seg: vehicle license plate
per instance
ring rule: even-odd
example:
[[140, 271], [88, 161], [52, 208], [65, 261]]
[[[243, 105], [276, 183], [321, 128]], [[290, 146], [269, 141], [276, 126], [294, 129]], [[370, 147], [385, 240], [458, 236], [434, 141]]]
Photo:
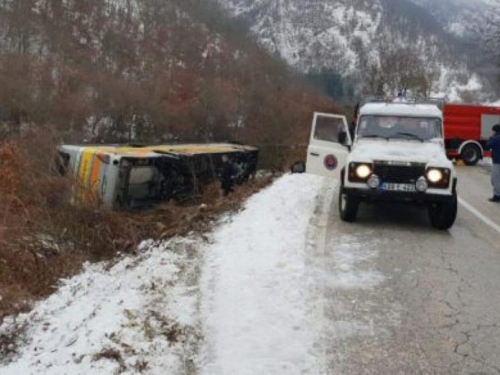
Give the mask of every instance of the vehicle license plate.
[[387, 183], [383, 183], [382, 186], [382, 190], [389, 191], [410, 192], [416, 192], [416, 188], [414, 184], [407, 184]]

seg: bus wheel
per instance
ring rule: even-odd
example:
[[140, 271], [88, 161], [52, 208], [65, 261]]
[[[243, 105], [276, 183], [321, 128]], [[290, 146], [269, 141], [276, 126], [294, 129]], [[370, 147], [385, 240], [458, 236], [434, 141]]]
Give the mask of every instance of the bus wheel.
[[476, 165], [479, 161], [481, 158], [481, 151], [477, 145], [473, 144], [467, 144], [463, 149], [460, 155], [461, 159], [463, 160], [466, 165], [471, 166]]

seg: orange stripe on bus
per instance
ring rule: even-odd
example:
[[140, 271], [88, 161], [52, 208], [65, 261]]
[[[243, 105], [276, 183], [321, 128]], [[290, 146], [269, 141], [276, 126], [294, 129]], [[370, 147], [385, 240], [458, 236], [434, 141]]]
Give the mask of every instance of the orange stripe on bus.
[[102, 160], [99, 158], [99, 154], [95, 154], [94, 162], [92, 168], [90, 185], [91, 189], [95, 192], [99, 191], [99, 186], [100, 169], [102, 164]]

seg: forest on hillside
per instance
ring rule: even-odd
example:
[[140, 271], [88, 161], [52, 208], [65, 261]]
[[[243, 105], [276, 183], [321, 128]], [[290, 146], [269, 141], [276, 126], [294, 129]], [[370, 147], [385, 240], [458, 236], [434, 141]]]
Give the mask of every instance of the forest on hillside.
[[307, 133], [311, 110], [331, 107], [332, 103], [309, 86], [304, 80], [288, 69], [284, 63], [270, 56], [248, 37], [243, 27], [230, 20], [214, 1], [178, 0], [5, 0], [0, 3], [0, 136], [6, 137], [18, 134], [28, 127], [48, 127], [65, 141], [80, 142], [162, 142], [231, 140], [261, 144], [295, 142]]
[[[1, 0], [0, 8], [0, 325], [4, 316], [28, 309], [32, 301], [50, 294], [60, 278], [76, 274], [85, 262], [111, 259], [117, 254], [134, 253], [141, 241], [149, 238], [162, 239], [193, 231], [204, 231], [223, 212], [237, 209], [243, 200], [270, 182], [268, 178], [256, 179], [241, 187], [229, 198], [219, 197], [219, 184], [204, 186], [203, 192], [183, 203], [166, 202], [154, 212], [114, 212], [103, 210], [99, 200], [92, 196], [83, 204], [73, 204], [72, 195], [79, 183], [70, 176], [60, 177], [53, 168], [58, 143], [168, 143], [232, 141], [256, 145], [260, 148], [259, 160], [262, 168], [280, 171], [298, 158], [303, 158], [306, 149], [295, 146], [307, 142], [313, 111], [337, 111], [334, 103], [281, 61], [271, 56], [247, 35], [245, 28], [232, 21], [210, 0]], [[13, 352], [0, 334], [0, 358]]]

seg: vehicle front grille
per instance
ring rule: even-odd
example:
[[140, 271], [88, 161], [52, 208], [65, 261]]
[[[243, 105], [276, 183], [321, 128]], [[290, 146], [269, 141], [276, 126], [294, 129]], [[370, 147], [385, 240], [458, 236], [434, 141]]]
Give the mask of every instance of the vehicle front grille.
[[415, 183], [420, 177], [425, 175], [425, 165], [417, 164], [412, 165], [408, 166], [404, 165], [393, 165], [386, 163], [374, 163], [374, 173], [380, 178], [382, 182], [397, 183]]

